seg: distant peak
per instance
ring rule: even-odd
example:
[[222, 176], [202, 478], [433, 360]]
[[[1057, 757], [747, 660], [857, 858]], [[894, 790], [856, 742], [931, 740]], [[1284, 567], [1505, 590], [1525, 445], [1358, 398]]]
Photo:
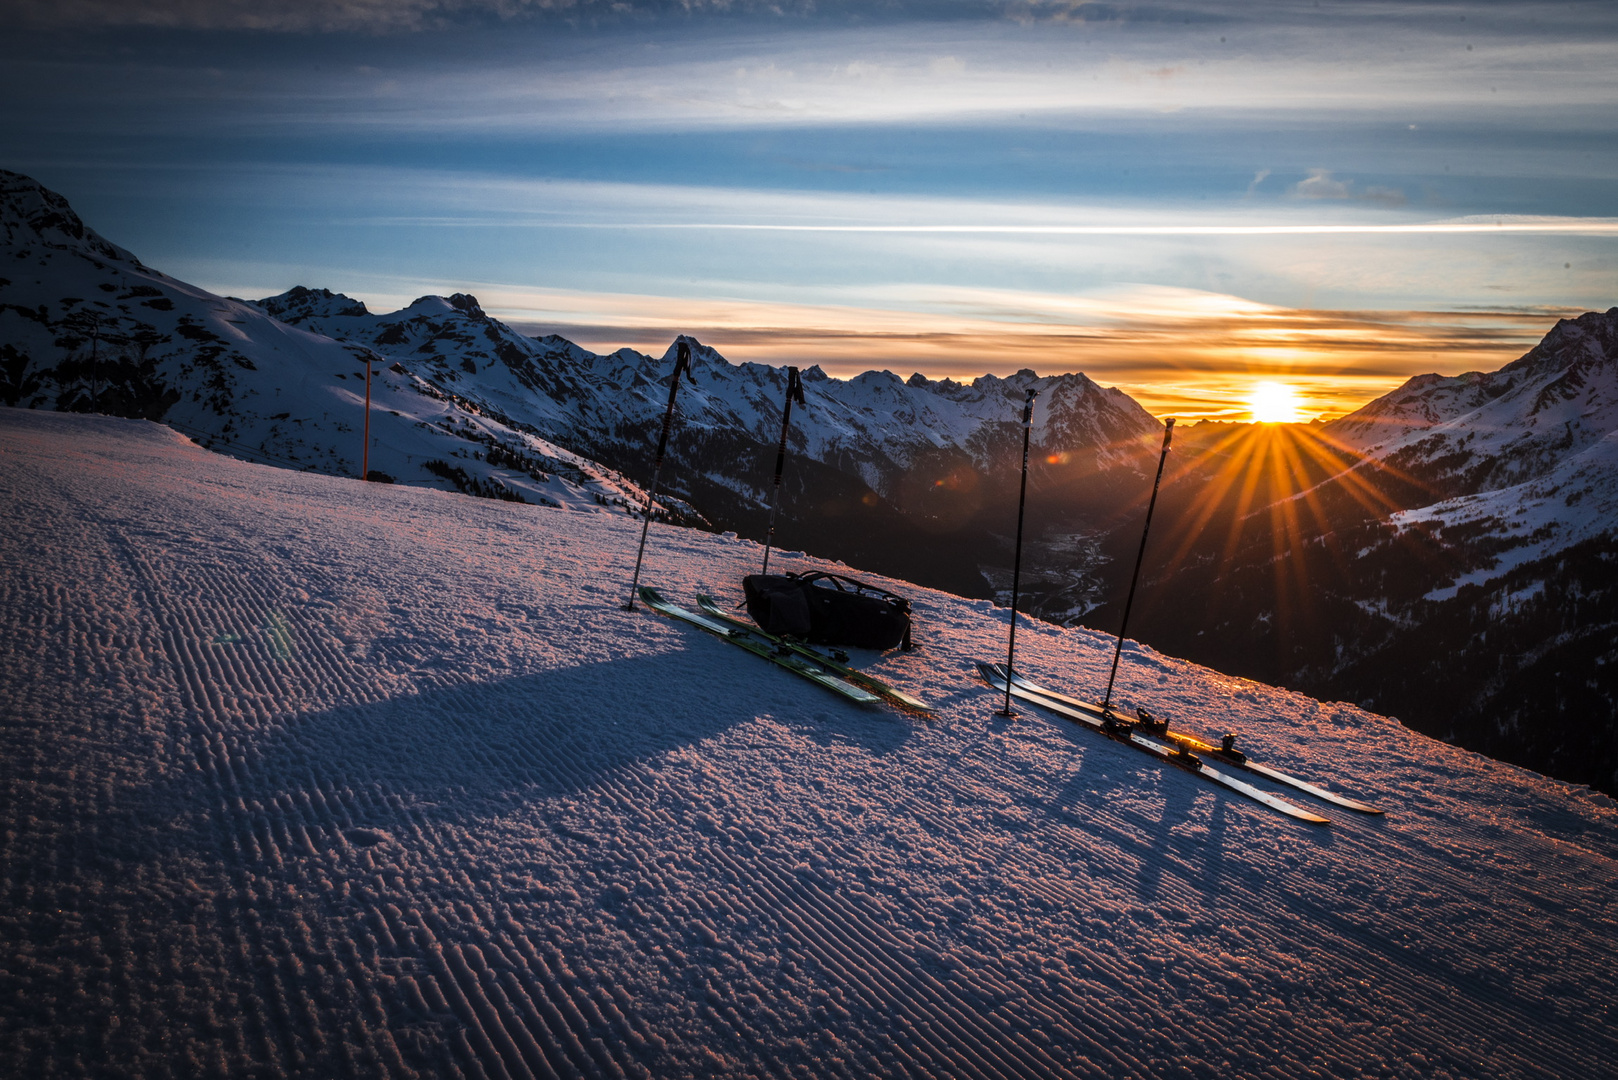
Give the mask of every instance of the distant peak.
[[1618, 358], [1618, 306], [1605, 312], [1589, 311], [1571, 319], [1561, 318], [1535, 347], [1518, 359], [1502, 368], [1501, 372], [1530, 371], [1545, 373], [1566, 369], [1571, 365], [1583, 361], [1599, 359], [1609, 363]]
[[295, 325], [313, 319], [337, 317], [362, 317], [370, 314], [364, 303], [348, 296], [325, 289], [312, 289], [299, 285], [275, 296], [253, 302], [259, 309], [283, 322]]
[[419, 297], [399, 312], [394, 313], [395, 316], [412, 317], [445, 315], [456, 312], [478, 319], [487, 318], [476, 297], [466, 293], [454, 293], [447, 297], [438, 295], [430, 294]]
[[456, 292], [447, 298], [449, 305], [454, 309], [474, 317], [484, 317], [485, 313], [481, 308], [476, 297], [470, 294]]

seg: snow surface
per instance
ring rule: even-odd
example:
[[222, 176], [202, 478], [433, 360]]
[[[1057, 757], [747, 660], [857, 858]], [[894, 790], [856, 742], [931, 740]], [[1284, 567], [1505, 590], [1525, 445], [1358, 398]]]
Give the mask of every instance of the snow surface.
[[[149, 422], [0, 409], [0, 809], [0, 1072], [6, 1075], [603, 1076], [1612, 1077], [1618, 1054], [1618, 808], [1609, 799], [1424, 738], [1383, 717], [1224, 676], [1132, 644], [1120, 672], [1121, 694], [1206, 735], [1235, 729], [1262, 758], [1386, 807], [1385, 819], [1315, 805], [1336, 827], [1306, 827], [1030, 709], [1006, 722], [970, 665], [1004, 651], [1004, 610], [890, 581], [916, 602], [919, 652], [856, 659], [940, 706], [935, 724], [854, 706], [692, 628], [620, 609], [639, 531], [634, 520], [269, 468], [214, 455]], [[682, 600], [705, 588], [733, 601], [760, 551], [749, 541], [654, 525], [645, 578]], [[1018, 633], [1019, 666], [1044, 683], [1097, 694], [1111, 653], [1102, 635], [1030, 622]]]

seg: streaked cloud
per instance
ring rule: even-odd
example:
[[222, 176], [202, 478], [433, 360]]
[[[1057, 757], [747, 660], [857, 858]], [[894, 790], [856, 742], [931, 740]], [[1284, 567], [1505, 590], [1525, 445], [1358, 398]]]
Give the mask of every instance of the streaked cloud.
[[[221, 125], [237, 120], [243, 103], [264, 120], [315, 124], [330, 130], [519, 132], [605, 129], [636, 130], [1008, 120], [1060, 125], [1084, 118], [1160, 116], [1379, 117], [1424, 128], [1442, 119], [1494, 117], [1522, 110], [1594, 117], [1618, 105], [1618, 65], [1612, 64], [1612, 17], [1589, 5], [1527, 21], [1498, 5], [1375, 6], [1333, 5], [1330, 13], [1181, 4], [1188, 21], [1147, 19], [1139, 7], [1118, 18], [1025, 24], [1003, 18], [1001, 5], [801, 6], [766, 3], [621, 3], [592, 0], [281, 0], [269, 5], [237, 0], [24, 0], [14, 11], [75, 24], [292, 31], [417, 29], [459, 19], [508, 19], [520, 32], [475, 42], [476, 62], [455, 63], [411, 47], [368, 50], [366, 63], [342, 65], [316, 43], [306, 61], [237, 62], [240, 40], [217, 42], [214, 63], [201, 65], [180, 45], [119, 61], [130, 94], [202, 109]], [[702, 11], [756, 11], [760, 17], [704, 21]], [[564, 24], [527, 27], [527, 18], [553, 15]], [[36, 58], [25, 53], [13, 61], [27, 68]]]
[[1312, 207], [1234, 202], [1215, 210], [1159, 200], [1149, 204], [941, 197], [706, 186], [695, 184], [643, 184], [522, 178], [432, 171], [345, 169], [330, 175], [349, 177], [370, 204], [378, 206], [399, 199], [430, 203], [440, 212], [428, 215], [374, 215], [364, 219], [376, 225], [448, 228], [739, 231], [1035, 236], [1247, 236], [1504, 234], [1618, 236], [1618, 217], [1498, 214], [1437, 218], [1406, 208], [1404, 202], [1353, 195], [1352, 183], [1336, 181], [1324, 170], [1315, 170], [1294, 188], [1311, 186], [1305, 200], [1368, 201], [1399, 215], [1335, 217]]
[[[1165, 78], [1162, 56], [1207, 51], [1172, 41], [1092, 41], [1010, 27], [945, 24], [852, 31], [806, 30], [786, 37], [727, 35], [708, 41], [697, 51], [592, 53], [587, 62], [549, 56], [543, 64], [493, 62], [471, 69], [415, 71], [415, 91], [406, 102], [350, 97], [350, 111], [321, 117], [333, 126], [478, 129], [489, 133], [608, 126], [630, 130], [706, 127], [957, 122], [1007, 117], [1060, 124], [1081, 117], [1248, 112], [1277, 117], [1321, 114], [1438, 118], [1461, 118], [1512, 109], [1583, 109], [1618, 100], [1618, 76], [1606, 42], [1501, 42], [1491, 48], [1489, 68], [1460, 72], [1436, 59], [1415, 59], [1387, 43], [1347, 50], [1305, 40], [1267, 42], [1257, 54], [1198, 55]], [[323, 80], [281, 87], [283, 109], [306, 115], [333, 91], [348, 97], [345, 87]], [[937, 67], [959, 53], [972, 57], [945, 74]], [[1425, 44], [1435, 54], [1451, 47], [1440, 37]]]
[[509, 16], [524, 10], [566, 9], [574, 6], [573, 0], [12, 0], [8, 7], [18, 22], [40, 26], [140, 27], [189, 30], [240, 30], [288, 33], [333, 32], [387, 33], [416, 31], [474, 13]]

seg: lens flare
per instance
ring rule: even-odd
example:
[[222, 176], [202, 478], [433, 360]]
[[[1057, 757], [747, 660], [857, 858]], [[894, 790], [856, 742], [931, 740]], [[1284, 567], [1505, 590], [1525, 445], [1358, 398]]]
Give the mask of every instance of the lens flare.
[[1299, 411], [1297, 394], [1292, 388], [1280, 383], [1266, 381], [1256, 384], [1253, 388], [1248, 402], [1253, 421], [1261, 423], [1293, 423], [1299, 421]]

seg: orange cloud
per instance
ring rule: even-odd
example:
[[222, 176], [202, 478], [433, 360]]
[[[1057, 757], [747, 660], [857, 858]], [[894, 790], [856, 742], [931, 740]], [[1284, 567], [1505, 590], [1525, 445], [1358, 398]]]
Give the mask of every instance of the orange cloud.
[[532, 333], [558, 333], [603, 352], [627, 345], [660, 353], [677, 333], [691, 333], [735, 361], [820, 366], [830, 374], [845, 378], [873, 368], [960, 379], [1032, 368], [1044, 375], [1078, 370], [1106, 385], [1118, 385], [1156, 415], [1247, 420], [1251, 388], [1259, 381], [1279, 381], [1295, 391], [1304, 418], [1339, 416], [1394, 388], [1413, 374], [1495, 369], [1527, 350], [1569, 309], [1404, 312], [1285, 309], [1209, 294], [1174, 295], [1175, 290], [1152, 290], [1119, 300], [1073, 300], [1073, 312], [1028, 311], [1016, 322], [1011, 311], [959, 310], [947, 314], [837, 306], [596, 296], [557, 303], [538, 321], [529, 303], [516, 310], [485, 299], [485, 307]]
[[1260, 381], [1280, 382], [1295, 392], [1303, 419], [1338, 417], [1395, 388], [1414, 374], [1495, 370], [1532, 347], [1560, 317], [1577, 316], [1579, 309], [1543, 307], [1414, 311], [1287, 309], [1220, 293], [1151, 286], [1135, 286], [1075, 295], [913, 286], [870, 287], [817, 295], [835, 302], [791, 304], [748, 299], [709, 299], [548, 289], [468, 282], [395, 281], [386, 293], [363, 293], [372, 310], [384, 312], [427, 292], [473, 291], [490, 314], [527, 333], [563, 335], [596, 352], [628, 346], [660, 355], [678, 333], [692, 334], [733, 361], [820, 368], [844, 379], [872, 369], [961, 380], [1030, 368], [1042, 374], [1082, 372], [1104, 385], [1120, 387], [1155, 415], [1248, 421], [1251, 390]]

